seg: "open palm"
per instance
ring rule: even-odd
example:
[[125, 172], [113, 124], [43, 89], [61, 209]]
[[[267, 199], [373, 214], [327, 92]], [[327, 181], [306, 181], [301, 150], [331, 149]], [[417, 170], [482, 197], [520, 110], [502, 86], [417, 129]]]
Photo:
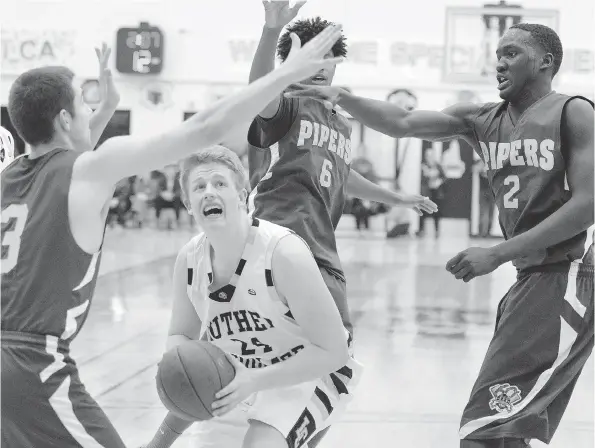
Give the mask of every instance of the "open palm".
[[289, 6], [290, 1], [263, 0], [263, 4], [265, 9], [265, 26], [269, 28], [282, 28], [292, 21], [296, 17], [299, 10], [306, 2], [305, 0], [301, 0], [296, 2], [293, 7]]

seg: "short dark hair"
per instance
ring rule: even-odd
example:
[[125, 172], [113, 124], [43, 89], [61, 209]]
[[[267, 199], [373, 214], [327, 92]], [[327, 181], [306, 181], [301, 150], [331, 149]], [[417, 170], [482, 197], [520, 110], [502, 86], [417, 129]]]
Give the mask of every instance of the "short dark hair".
[[552, 77], [558, 73], [563, 59], [563, 47], [560, 39], [557, 33], [551, 28], [540, 24], [521, 23], [511, 26], [511, 29], [519, 29], [528, 32], [531, 36], [542, 48], [545, 51], [552, 54], [554, 58], [553, 73]]
[[[295, 33], [300, 39], [302, 45], [309, 41], [333, 23], [318, 17], [311, 19], [298, 20], [287, 27], [285, 33], [280, 37], [277, 48], [277, 56], [284, 62], [287, 58], [291, 48], [291, 41], [290, 34]], [[346, 38], [342, 35], [333, 46], [332, 50], [334, 57], [345, 57], [347, 53]]]
[[30, 70], [20, 75], [11, 86], [9, 97], [8, 110], [10, 119], [21, 138], [30, 145], [36, 145], [50, 142], [54, 135], [54, 128], [53, 121], [62, 109], [67, 111], [74, 116], [74, 91], [71, 84], [75, 74], [65, 66], [47, 66]]

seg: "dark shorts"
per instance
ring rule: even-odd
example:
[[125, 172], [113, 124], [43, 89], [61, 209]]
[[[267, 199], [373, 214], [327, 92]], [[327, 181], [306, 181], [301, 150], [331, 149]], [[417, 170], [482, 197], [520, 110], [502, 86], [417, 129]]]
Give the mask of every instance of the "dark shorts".
[[332, 272], [331, 270], [319, 265], [319, 268], [323, 278], [337, 306], [345, 327], [352, 336], [353, 334], [353, 326], [351, 321], [347, 299], [347, 295], [346, 282], [339, 275]]
[[[13, 333], [2, 332], [1, 357], [1, 429], [2, 447], [13, 448], [125, 448], [125, 445], [103, 411], [87, 392], [79, 377], [77, 368], [64, 346], [51, 345], [56, 338], [49, 342], [44, 337]], [[50, 355], [48, 351], [55, 352], [56, 356]]]
[[561, 420], [581, 371], [592, 351], [594, 339], [593, 316], [594, 287], [593, 266], [566, 265], [520, 274], [518, 279], [499, 304], [495, 332], [461, 421], [460, 438], [481, 440], [506, 438], [537, 439], [545, 443], [550, 442]]

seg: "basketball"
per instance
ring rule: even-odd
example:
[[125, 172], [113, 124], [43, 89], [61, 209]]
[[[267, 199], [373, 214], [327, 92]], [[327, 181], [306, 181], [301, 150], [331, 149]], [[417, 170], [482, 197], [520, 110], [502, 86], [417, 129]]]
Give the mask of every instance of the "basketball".
[[178, 417], [191, 421], [201, 421], [213, 418], [212, 404], [215, 400], [215, 394], [232, 381], [235, 375], [235, 369], [221, 349], [206, 341], [189, 341], [179, 345], [165, 353], [159, 365], [156, 378], [158, 395], [164, 406]]

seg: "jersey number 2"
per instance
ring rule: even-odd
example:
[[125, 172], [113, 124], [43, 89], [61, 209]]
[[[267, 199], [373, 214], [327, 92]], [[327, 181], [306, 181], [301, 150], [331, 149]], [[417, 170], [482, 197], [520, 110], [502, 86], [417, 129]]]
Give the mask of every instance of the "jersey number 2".
[[331, 171], [333, 167], [332, 163], [328, 159], [324, 159], [322, 166], [320, 178], [320, 185], [327, 188], [331, 186], [331, 181], [332, 179], [331, 175]]
[[508, 185], [512, 184], [512, 186], [508, 192], [504, 195], [503, 199], [503, 203], [504, 207], [510, 209], [514, 209], [518, 208], [518, 198], [512, 198], [520, 189], [520, 183], [518, 175], [510, 175], [504, 179], [504, 185]]
[[11, 204], [2, 212], [1, 220], [3, 228], [12, 219], [16, 220], [11, 230], [2, 231], [2, 240], [1, 245], [6, 248], [6, 256], [2, 258], [1, 269], [2, 274], [10, 272], [16, 265], [21, 243], [21, 237], [24, 229], [28, 214], [28, 208], [26, 204]]

